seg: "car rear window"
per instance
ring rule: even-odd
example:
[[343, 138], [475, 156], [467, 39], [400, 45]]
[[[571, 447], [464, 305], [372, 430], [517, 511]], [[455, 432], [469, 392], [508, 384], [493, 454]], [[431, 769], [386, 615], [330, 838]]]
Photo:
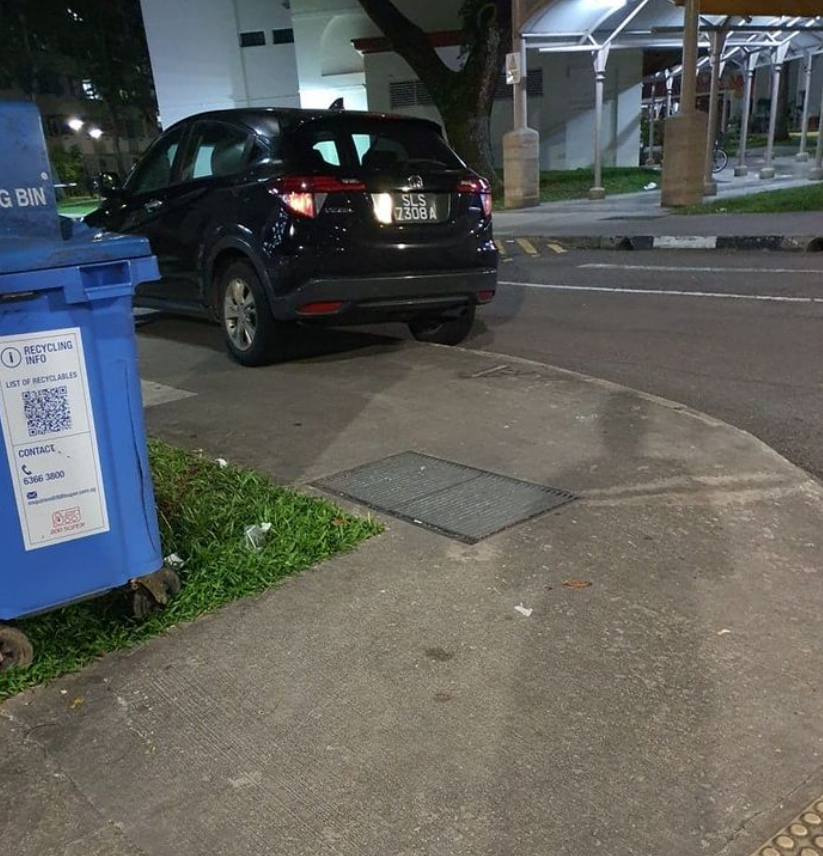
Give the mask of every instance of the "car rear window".
[[326, 170], [356, 170], [369, 172], [421, 170], [460, 169], [465, 167], [435, 128], [412, 122], [377, 120], [334, 121], [312, 122], [302, 126], [294, 132], [291, 143], [292, 157], [301, 170], [315, 171]]

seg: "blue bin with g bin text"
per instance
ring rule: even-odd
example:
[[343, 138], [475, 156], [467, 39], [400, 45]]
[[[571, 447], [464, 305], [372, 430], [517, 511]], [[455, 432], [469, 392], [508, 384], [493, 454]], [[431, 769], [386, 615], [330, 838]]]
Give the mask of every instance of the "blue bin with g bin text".
[[157, 265], [145, 239], [110, 235], [96, 236], [84, 227], [71, 240], [0, 241], [0, 455], [7, 460], [0, 462], [0, 619], [8, 619], [46, 610], [120, 586], [130, 580], [158, 571], [163, 563], [147, 455], [131, 299], [136, 284], [157, 277]]
[[[57, 217], [53, 183], [39, 114], [33, 104], [0, 102], [0, 285], [0, 620], [20, 618], [93, 596], [162, 570], [163, 562], [145, 435], [132, 308], [133, 291], [138, 284], [158, 277], [157, 263], [145, 238], [97, 233], [79, 222]], [[18, 629], [0, 625], [0, 670], [31, 661], [31, 646]]]

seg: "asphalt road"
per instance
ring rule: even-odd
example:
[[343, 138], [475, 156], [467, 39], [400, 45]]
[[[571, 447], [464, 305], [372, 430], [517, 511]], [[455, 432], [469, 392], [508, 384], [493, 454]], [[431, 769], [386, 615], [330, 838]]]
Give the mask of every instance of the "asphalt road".
[[537, 255], [518, 254], [502, 264], [498, 297], [482, 314], [469, 346], [531, 358], [614, 381], [686, 404], [754, 433], [792, 461], [823, 478], [823, 256], [811, 254], [681, 251], [556, 253], [543, 247]]

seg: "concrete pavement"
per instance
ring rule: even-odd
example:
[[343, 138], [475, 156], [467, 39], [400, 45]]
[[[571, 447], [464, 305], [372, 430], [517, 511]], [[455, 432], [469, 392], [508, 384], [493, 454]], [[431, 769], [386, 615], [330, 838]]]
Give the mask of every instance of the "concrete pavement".
[[522, 356], [616, 381], [687, 404], [755, 434], [804, 469], [823, 479], [823, 350], [819, 333], [823, 319], [823, 257], [819, 254], [678, 251], [619, 253], [571, 251], [559, 254], [534, 241], [541, 254], [526, 255], [517, 242], [505, 243], [509, 253], [503, 265], [497, 299], [485, 310], [471, 337], [471, 347]]
[[814, 481], [749, 435], [693, 411], [610, 384], [509, 357], [333, 334], [305, 341], [303, 359], [270, 370], [242, 370], [226, 360], [213, 327], [164, 320], [142, 328], [143, 373], [149, 381], [195, 394], [148, 409], [151, 433], [250, 465], [297, 484], [408, 449], [571, 490], [582, 500], [470, 547], [391, 518], [382, 537], [255, 600], [244, 602], [0, 707], [0, 840], [14, 856], [65, 854], [136, 856], [235, 854], [454, 856], [580, 856], [585, 853], [746, 856], [823, 789], [823, 720], [820, 716], [822, 491]]
[[[779, 214], [745, 214], [679, 215], [673, 210], [661, 208], [659, 189], [636, 193], [610, 196], [601, 201], [579, 200], [545, 203], [535, 208], [513, 211], [499, 210], [495, 212], [495, 231], [498, 236], [590, 236], [661, 235], [758, 236], [766, 235], [823, 236], [823, 212], [802, 212]], [[734, 178], [733, 162], [717, 177], [718, 200], [785, 188], [809, 186], [807, 175], [812, 163], [799, 163], [792, 157], [776, 158], [777, 178], [765, 182], [757, 177], [763, 161], [762, 155], [749, 159], [751, 170], [746, 178]]]

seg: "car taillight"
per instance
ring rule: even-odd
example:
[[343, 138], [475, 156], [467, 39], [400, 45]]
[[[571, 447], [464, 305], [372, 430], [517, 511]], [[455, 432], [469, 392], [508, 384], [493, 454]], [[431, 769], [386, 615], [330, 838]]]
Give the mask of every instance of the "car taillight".
[[320, 175], [321, 176], [286, 176], [275, 179], [267, 185], [269, 192], [276, 196], [295, 214], [309, 218], [315, 218], [321, 210], [328, 194], [338, 192], [365, 192], [365, 184], [359, 180]]
[[478, 176], [471, 176], [460, 180], [457, 186], [457, 191], [460, 193], [479, 194], [483, 210], [485, 216], [490, 216], [492, 212], [492, 196], [490, 183], [485, 179]]

